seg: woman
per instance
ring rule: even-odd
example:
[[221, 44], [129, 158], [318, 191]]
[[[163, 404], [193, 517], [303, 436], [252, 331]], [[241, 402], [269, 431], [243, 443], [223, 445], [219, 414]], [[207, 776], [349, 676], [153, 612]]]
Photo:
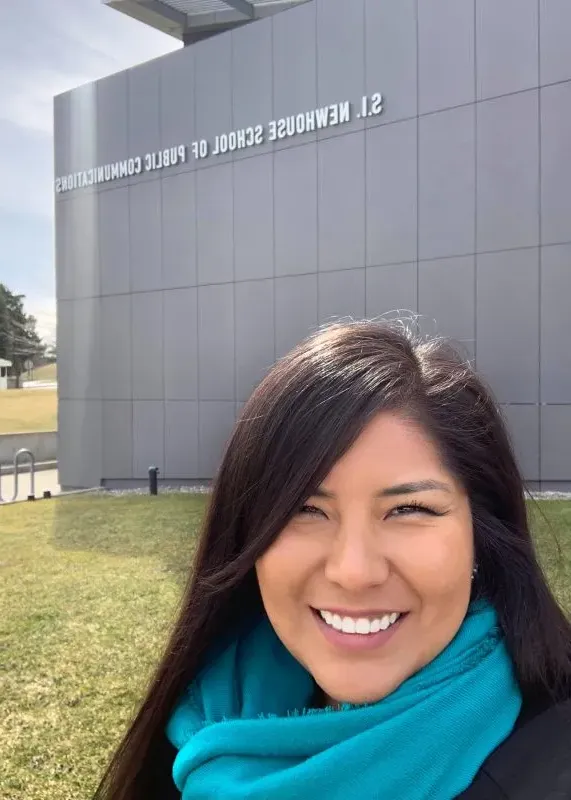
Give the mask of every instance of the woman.
[[247, 798], [379, 798], [391, 800], [571, 797], [571, 626], [553, 597], [538, 564], [528, 526], [522, 482], [503, 423], [488, 389], [448, 342], [417, 337], [400, 323], [363, 322], [333, 325], [308, 339], [275, 365], [247, 403], [232, 436], [218, 474], [195, 563], [172, 637], [140, 710], [95, 795], [104, 800]]

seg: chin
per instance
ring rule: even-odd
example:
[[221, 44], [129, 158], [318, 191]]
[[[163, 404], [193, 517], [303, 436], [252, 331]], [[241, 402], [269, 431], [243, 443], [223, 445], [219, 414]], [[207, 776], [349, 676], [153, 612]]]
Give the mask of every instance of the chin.
[[389, 683], [365, 686], [358, 691], [355, 687], [355, 677], [349, 683], [334, 681], [324, 681], [319, 684], [322, 690], [328, 698], [334, 699], [336, 703], [341, 704], [359, 705], [376, 703], [394, 691], [399, 686], [402, 681], [397, 679]]

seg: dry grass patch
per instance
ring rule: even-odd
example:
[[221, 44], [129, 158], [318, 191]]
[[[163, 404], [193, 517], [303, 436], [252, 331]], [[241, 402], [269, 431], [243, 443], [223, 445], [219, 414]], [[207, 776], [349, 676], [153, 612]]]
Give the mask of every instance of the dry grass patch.
[[57, 429], [57, 391], [52, 389], [13, 389], [0, 392], [0, 434], [39, 431], [52, 431]]
[[51, 363], [46, 365], [33, 369], [33, 380], [52, 381], [57, 381], [57, 363]]

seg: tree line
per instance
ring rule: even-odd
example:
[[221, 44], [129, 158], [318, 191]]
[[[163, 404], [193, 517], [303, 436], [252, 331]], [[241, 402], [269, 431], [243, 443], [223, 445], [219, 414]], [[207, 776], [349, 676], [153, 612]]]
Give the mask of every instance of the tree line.
[[25, 361], [30, 360], [36, 365], [43, 360], [46, 354], [46, 346], [42, 341], [37, 331], [37, 322], [34, 316], [26, 313], [24, 307], [25, 295], [12, 293], [4, 284], [0, 282], [0, 358], [6, 359], [12, 362], [11, 373], [18, 378], [25, 370]]

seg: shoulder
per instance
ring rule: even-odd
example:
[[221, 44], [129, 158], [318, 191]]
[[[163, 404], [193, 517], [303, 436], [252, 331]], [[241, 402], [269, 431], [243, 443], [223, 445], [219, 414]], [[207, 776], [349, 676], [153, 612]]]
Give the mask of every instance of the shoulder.
[[483, 765], [471, 786], [460, 796], [466, 800], [478, 800], [482, 797], [491, 800], [571, 800], [571, 699], [563, 703], [546, 708], [536, 713], [523, 712], [512, 733], [491, 755]]

